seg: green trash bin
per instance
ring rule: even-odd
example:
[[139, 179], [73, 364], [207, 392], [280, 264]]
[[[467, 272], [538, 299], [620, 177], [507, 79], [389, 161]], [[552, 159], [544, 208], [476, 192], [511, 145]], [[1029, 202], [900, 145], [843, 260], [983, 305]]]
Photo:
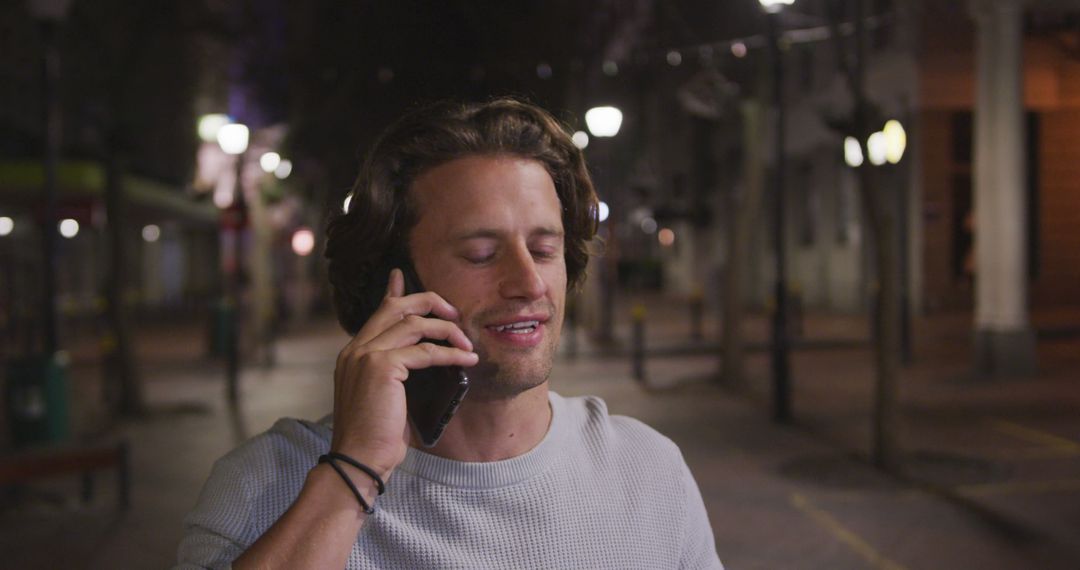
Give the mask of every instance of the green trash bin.
[[70, 433], [68, 356], [63, 351], [50, 355], [38, 355], [10, 360], [7, 366], [6, 399], [10, 433], [14, 445], [21, 446], [37, 443], [57, 442], [67, 439]]

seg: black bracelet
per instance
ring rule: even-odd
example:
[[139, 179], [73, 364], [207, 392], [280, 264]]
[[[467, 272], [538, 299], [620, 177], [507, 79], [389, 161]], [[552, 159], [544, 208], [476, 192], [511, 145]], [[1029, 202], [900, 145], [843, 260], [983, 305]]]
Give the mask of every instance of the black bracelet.
[[383, 481], [379, 475], [371, 468], [363, 464], [348, 456], [338, 452], [333, 451], [329, 451], [326, 455], [333, 459], [343, 461], [362, 471], [372, 478], [376, 484], [378, 490], [378, 494], [381, 495], [385, 492], [385, 486]]
[[354, 495], [362, 508], [363, 512], [370, 515], [374, 513], [375, 509], [366, 502], [359, 490], [342, 468], [336, 463], [333, 457], [328, 454], [318, 457], [318, 463], [327, 463], [333, 468], [347, 485]]

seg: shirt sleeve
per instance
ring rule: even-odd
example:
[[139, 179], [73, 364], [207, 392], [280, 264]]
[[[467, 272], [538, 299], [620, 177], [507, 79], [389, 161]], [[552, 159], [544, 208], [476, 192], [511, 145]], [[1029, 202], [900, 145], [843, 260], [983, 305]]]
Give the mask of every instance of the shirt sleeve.
[[681, 461], [683, 494], [685, 499], [685, 513], [683, 538], [683, 549], [679, 567], [684, 570], [696, 570], [700, 569], [715, 570], [723, 570], [723, 566], [716, 551], [714, 536], [699, 488], [685, 461]]
[[178, 547], [176, 570], [230, 569], [232, 562], [243, 553], [252, 542], [249, 536], [251, 509], [249, 486], [240, 472], [234, 468], [227, 457], [216, 462], [203, 488], [195, 508], [184, 520], [185, 533]]

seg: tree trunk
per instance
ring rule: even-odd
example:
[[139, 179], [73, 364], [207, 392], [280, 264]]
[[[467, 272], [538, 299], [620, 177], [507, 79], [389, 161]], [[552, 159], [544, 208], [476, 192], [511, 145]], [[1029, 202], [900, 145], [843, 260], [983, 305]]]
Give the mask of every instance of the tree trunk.
[[[877, 281], [874, 290], [871, 315], [874, 345], [875, 381], [874, 388], [872, 460], [880, 469], [893, 470], [899, 467], [899, 448], [897, 432], [900, 343], [900, 291], [895, 218], [882, 194], [878, 168], [869, 162], [868, 138], [877, 125], [871, 125], [870, 107], [865, 88], [865, 0], [854, 0], [849, 4], [843, 0], [832, 0], [826, 4], [839, 67], [845, 76], [855, 103], [854, 115], [849, 133], [859, 141], [865, 161], [858, 169], [859, 187], [865, 226], [871, 232]], [[840, 26], [846, 6], [854, 7], [854, 50], [851, 59], [847, 58]]]
[[877, 467], [889, 470], [895, 469], [899, 464], [896, 428], [899, 355], [899, 295], [894, 214], [886, 209], [876, 167], [869, 162], [868, 136], [875, 130], [869, 123], [869, 108], [865, 86], [865, 41], [864, 0], [855, 0], [855, 54], [851, 78], [852, 89], [855, 100], [855, 130], [866, 160], [859, 170], [860, 190], [866, 221], [873, 230], [876, 268], [878, 286], [874, 302], [874, 333], [876, 380], [874, 392], [873, 441], [872, 460]]
[[743, 169], [744, 191], [740, 199], [732, 192], [729, 205], [734, 213], [728, 224], [728, 249], [724, 279], [723, 302], [723, 326], [721, 372], [721, 381], [735, 389], [742, 390], [746, 388], [746, 380], [744, 376], [744, 359], [745, 345], [741, 327], [744, 309], [742, 288], [746, 267], [747, 251], [750, 246], [755, 225], [759, 218], [763, 185], [763, 171], [761, 151], [761, 138], [763, 113], [761, 103], [755, 100], [748, 100], [741, 105], [744, 139], [744, 152]]

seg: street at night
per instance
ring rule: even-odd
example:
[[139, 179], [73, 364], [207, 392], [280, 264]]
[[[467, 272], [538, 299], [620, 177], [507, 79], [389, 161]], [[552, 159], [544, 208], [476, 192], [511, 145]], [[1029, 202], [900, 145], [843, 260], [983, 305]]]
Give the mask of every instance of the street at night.
[[1080, 10], [1072, 0], [608, 0], [393, 2], [22, 0], [0, 6], [0, 484], [0, 568], [379, 568], [1076, 569], [1080, 564], [1080, 144]]

